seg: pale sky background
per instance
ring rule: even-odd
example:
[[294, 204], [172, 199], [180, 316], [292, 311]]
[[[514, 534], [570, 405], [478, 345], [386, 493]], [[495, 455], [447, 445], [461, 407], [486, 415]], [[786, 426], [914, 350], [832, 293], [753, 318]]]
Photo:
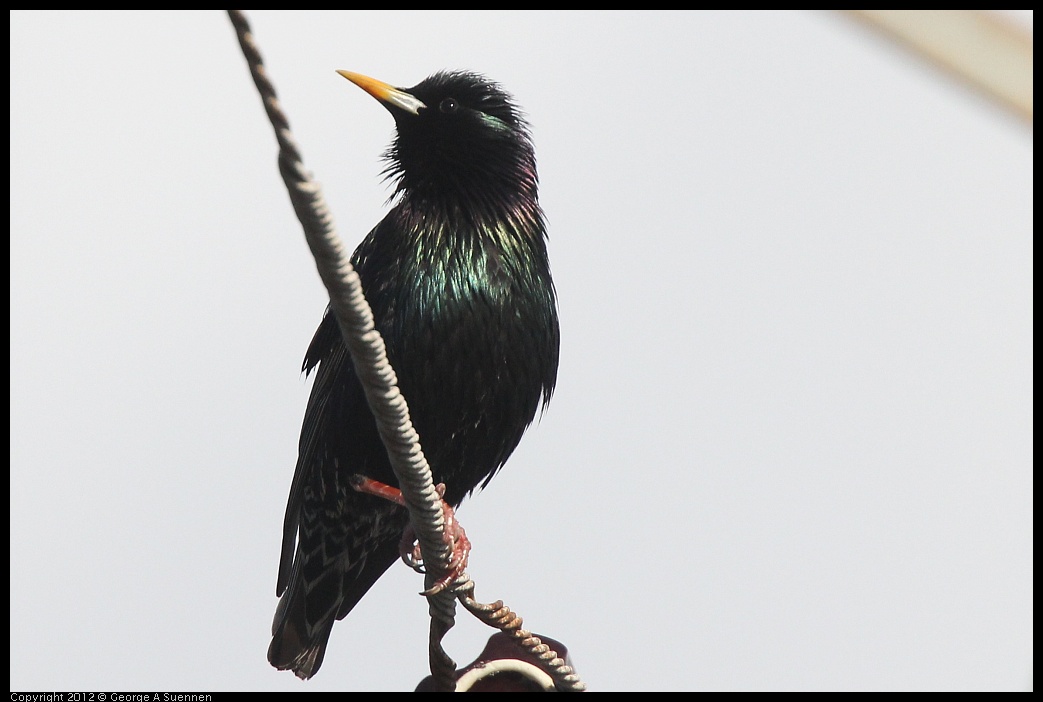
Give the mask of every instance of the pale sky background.
[[[475, 548], [470, 567], [482, 600], [505, 599], [533, 630], [564, 641], [591, 690], [1029, 689], [1033, 677], [1032, 130], [989, 101], [841, 15], [826, 13], [389, 13], [256, 11], [248, 14], [310, 169], [324, 185], [341, 235], [352, 249], [384, 212], [388, 189], [377, 177], [394, 122], [383, 108], [333, 71], [347, 68], [405, 87], [444, 67], [478, 70], [505, 84], [529, 114], [536, 144], [563, 328], [557, 396], [496, 480], [459, 512]], [[276, 169], [276, 143], [226, 17], [214, 12], [12, 13], [11, 20], [11, 684], [12, 690], [410, 690], [426, 673], [426, 609], [420, 576], [395, 566], [333, 633], [324, 666], [308, 684], [267, 664], [282, 517], [309, 386], [298, 368], [327, 300]], [[460, 664], [476, 656], [490, 632], [463, 613], [446, 643]]]

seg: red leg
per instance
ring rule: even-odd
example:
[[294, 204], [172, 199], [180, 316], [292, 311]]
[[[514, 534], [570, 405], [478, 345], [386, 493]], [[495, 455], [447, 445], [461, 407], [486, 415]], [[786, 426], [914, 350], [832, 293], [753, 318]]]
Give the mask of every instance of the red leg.
[[405, 502], [401, 492], [399, 489], [361, 475], [356, 474], [351, 477], [351, 484], [354, 490], [364, 494], [368, 494], [385, 499], [401, 506], [405, 507]]
[[[451, 551], [450, 562], [446, 573], [429, 588], [420, 594], [430, 596], [443, 591], [465, 571], [468, 561], [471, 545], [462, 526], [456, 519], [454, 509], [443, 500], [442, 502], [445, 540]], [[353, 489], [361, 493], [373, 495], [405, 507], [404, 497], [399, 489], [360, 475], [354, 475], [351, 482]], [[400, 555], [405, 563], [419, 572], [423, 572], [423, 560], [411, 523], [404, 530], [399, 547]], [[440, 497], [444, 496], [445, 488], [444, 484], [439, 484], [435, 487]]]

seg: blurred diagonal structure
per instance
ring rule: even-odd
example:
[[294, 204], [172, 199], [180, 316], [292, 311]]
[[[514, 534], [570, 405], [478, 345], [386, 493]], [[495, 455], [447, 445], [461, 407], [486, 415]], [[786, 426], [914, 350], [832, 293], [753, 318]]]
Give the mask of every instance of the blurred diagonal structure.
[[985, 92], [1031, 124], [1033, 117], [1033, 39], [1031, 32], [992, 11], [972, 10], [852, 10], [847, 12], [951, 73]]

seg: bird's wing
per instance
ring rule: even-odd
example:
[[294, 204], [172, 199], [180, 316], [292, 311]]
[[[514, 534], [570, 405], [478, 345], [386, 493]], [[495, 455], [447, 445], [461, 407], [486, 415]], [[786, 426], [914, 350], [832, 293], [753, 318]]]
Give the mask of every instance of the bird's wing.
[[[303, 371], [310, 374], [317, 366], [318, 370], [309, 398], [302, 427], [299, 445], [299, 453], [285, 514], [282, 546], [276, 594], [281, 596], [289, 583], [294, 557], [296, 539], [305, 487], [316, 479], [315, 472], [318, 468], [318, 458], [321, 446], [323, 419], [327, 413], [338, 374], [342, 372], [344, 364], [350, 365], [336, 320], [327, 306], [326, 313], [315, 334], [306, 354]], [[361, 395], [362, 390], [356, 381], [354, 386]]]

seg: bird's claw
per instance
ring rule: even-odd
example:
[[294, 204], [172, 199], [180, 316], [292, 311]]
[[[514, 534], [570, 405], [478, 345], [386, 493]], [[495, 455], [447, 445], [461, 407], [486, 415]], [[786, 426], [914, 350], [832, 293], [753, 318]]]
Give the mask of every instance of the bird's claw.
[[411, 524], [408, 524], [403, 532], [399, 545], [399, 551], [402, 561], [408, 566], [418, 573], [425, 573], [422, 554], [413, 529]]
[[[453, 508], [442, 499], [444, 525], [443, 532], [446, 544], [450, 550], [450, 560], [445, 573], [427, 589], [419, 593], [424, 596], [432, 596], [443, 591], [466, 571], [471, 545], [462, 526], [457, 520]], [[406, 505], [399, 489], [360, 475], [352, 475], [351, 484], [356, 491], [376, 496], [402, 506]], [[427, 573], [420, 547], [411, 524], [407, 524], [399, 544], [400, 557], [406, 565], [419, 573]], [[440, 497], [444, 497], [446, 487], [440, 482], [435, 488]]]
[[[471, 545], [464, 529], [455, 517], [455, 512], [451, 506], [443, 500], [444, 528], [445, 541], [450, 550], [451, 555], [449, 563], [445, 573], [427, 589], [421, 592], [421, 595], [429, 597], [437, 594], [443, 591], [466, 571]], [[442, 489], [440, 494], [444, 493], [444, 485], [439, 485]]]

